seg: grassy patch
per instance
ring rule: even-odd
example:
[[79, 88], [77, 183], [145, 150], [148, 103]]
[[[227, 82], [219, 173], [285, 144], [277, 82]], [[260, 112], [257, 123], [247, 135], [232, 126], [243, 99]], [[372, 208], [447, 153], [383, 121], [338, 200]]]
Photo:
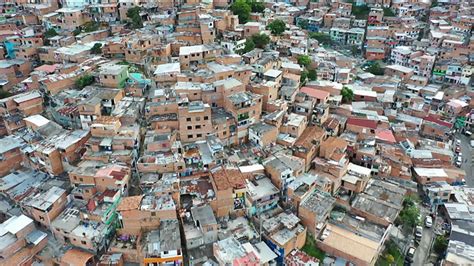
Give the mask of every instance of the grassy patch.
[[309, 255], [313, 257], [317, 258], [321, 261], [323, 261], [325, 257], [325, 252], [317, 248], [315, 240], [313, 236], [309, 234], [308, 234], [306, 238], [306, 240], [305, 244], [302, 249], [302, 251], [306, 252]]
[[[396, 244], [392, 242], [388, 242], [383, 253], [379, 258], [376, 264], [378, 266], [388, 266], [392, 265], [403, 266], [404, 262], [404, 256], [400, 251], [396, 245]], [[391, 259], [390, 257], [389, 255], [391, 255]]]

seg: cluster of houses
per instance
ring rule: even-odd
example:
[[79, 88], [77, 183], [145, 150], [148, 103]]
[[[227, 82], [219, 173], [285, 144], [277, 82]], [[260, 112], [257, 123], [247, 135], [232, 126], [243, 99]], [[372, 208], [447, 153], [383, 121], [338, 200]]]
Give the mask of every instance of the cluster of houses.
[[[0, 5], [0, 265], [8, 265], [254, 265], [310, 265], [346, 263], [357, 265], [376, 265], [389, 241], [399, 241], [393, 232], [400, 230], [397, 220], [407, 197], [419, 194], [429, 210], [446, 220], [448, 246], [441, 258], [445, 265], [466, 265], [474, 262], [474, 186], [470, 140], [474, 115], [473, 64], [474, 38], [471, 34], [474, 18], [471, 1], [430, 0], [284, 1], [262, 1], [263, 10], [249, 13], [249, 21], [241, 24], [228, 1], [120, 0], [5, 0]], [[276, 21], [284, 21], [285, 31], [276, 34], [267, 26]], [[264, 34], [269, 38], [266, 43], [253, 43]], [[316, 259], [311, 249], [323, 254]]]

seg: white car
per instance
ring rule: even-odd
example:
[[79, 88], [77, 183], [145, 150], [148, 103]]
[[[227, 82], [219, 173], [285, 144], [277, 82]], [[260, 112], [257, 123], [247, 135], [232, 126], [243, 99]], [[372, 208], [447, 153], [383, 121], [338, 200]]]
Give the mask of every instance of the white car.
[[425, 222], [425, 226], [428, 228], [431, 228], [433, 224], [433, 221], [431, 216], [426, 216]]
[[422, 234], [423, 228], [420, 226], [416, 226], [415, 236], [415, 240], [419, 240], [423, 237], [422, 236], [423, 232]]

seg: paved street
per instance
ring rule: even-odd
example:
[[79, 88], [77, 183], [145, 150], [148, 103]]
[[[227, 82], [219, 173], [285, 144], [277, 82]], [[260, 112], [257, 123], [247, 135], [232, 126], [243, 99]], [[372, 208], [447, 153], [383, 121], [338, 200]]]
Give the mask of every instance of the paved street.
[[472, 150], [470, 144], [470, 137], [466, 136], [462, 134], [457, 134], [457, 139], [458, 137], [461, 141], [461, 151], [463, 155], [463, 162], [461, 167], [466, 171], [466, 182], [469, 187], [474, 187], [474, 180], [472, 164]]
[[426, 263], [426, 258], [428, 257], [432, 241], [434, 236], [432, 228], [426, 228], [424, 225], [424, 220], [428, 212], [424, 207], [421, 211], [423, 220], [422, 222], [423, 230], [423, 234], [420, 242], [418, 246], [417, 247], [412, 265], [425, 265]]

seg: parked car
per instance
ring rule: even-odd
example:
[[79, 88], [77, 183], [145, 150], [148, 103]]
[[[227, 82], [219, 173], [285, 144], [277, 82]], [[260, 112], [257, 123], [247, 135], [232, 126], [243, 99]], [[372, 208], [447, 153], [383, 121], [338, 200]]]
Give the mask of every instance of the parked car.
[[430, 228], [431, 228], [433, 224], [433, 220], [431, 216], [426, 216], [425, 221], [425, 227]]
[[405, 259], [406, 261], [412, 263], [414, 258], [414, 253], [415, 255], [416, 248], [412, 246], [413, 247], [409, 247], [409, 249], [407, 251]]
[[470, 131], [465, 131], [464, 135], [465, 134], [467, 136], [471, 136], [472, 134], [472, 132]]
[[419, 241], [419, 239], [420, 241], [422, 237], [422, 233], [423, 229], [422, 226], [416, 226], [415, 235], [415, 240]]

